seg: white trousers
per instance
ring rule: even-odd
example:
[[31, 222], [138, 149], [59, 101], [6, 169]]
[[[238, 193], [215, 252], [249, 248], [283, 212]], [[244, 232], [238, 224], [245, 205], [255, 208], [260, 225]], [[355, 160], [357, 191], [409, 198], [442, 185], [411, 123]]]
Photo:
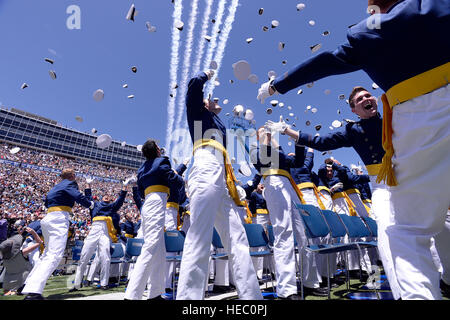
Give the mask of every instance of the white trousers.
[[26, 284], [22, 292], [25, 293], [35, 293], [42, 294], [47, 281], [59, 264], [63, 256], [67, 241], [69, 224], [69, 213], [64, 211], [56, 211], [45, 214], [47, 215], [41, 220], [41, 227], [44, 238], [45, 248], [43, 254], [37, 264], [36, 263], [26, 280]]
[[332, 198], [329, 192], [325, 190], [320, 190], [320, 193], [324, 196], [321, 200], [327, 210], [329, 210], [334, 211], [334, 207]]
[[88, 264], [93, 254], [96, 252], [96, 257], [98, 254], [98, 262], [100, 265], [100, 282], [101, 286], [107, 286], [109, 281], [111, 256], [110, 253], [111, 241], [108, 232], [106, 221], [93, 221], [89, 233], [84, 242], [76, 272], [74, 284], [75, 288], [80, 288], [80, 286]]
[[[392, 141], [395, 152], [392, 160], [398, 185], [391, 188], [392, 198], [392, 203], [394, 210], [394, 224], [387, 229], [396, 273], [400, 287], [402, 299], [442, 299], [439, 287], [439, 274], [433, 262], [430, 250], [430, 239], [444, 229], [445, 219], [450, 203], [450, 172], [449, 168], [450, 156], [450, 84], [430, 93], [405, 102], [394, 107], [392, 121], [393, 132]], [[450, 244], [446, 243], [446, 251], [448, 253]]]
[[388, 237], [386, 232], [387, 228], [393, 224], [393, 209], [391, 203], [391, 196], [390, 187], [382, 183], [380, 184], [376, 182], [377, 176], [372, 174], [370, 178], [372, 189], [372, 202], [371, 213], [376, 221], [377, 223], [377, 231], [378, 235], [377, 240], [377, 244], [379, 256], [382, 262], [384, 271], [388, 280], [392, 293], [395, 299], [399, 299], [401, 297], [400, 290], [394, 268]]
[[195, 150], [193, 162], [189, 177], [190, 213], [190, 226], [186, 237], [180, 271], [177, 296], [176, 300], [203, 300], [207, 278], [209, 272], [208, 267], [213, 229], [214, 225], [225, 249], [229, 254], [229, 262], [236, 288], [240, 299], [258, 300], [262, 298], [256, 274], [250, 257], [248, 240], [236, 206], [229, 195], [225, 180], [225, 169], [214, 149], [209, 146]]
[[277, 284], [277, 295], [281, 297], [286, 297], [292, 294], [297, 294], [296, 273], [296, 264], [294, 246], [294, 236], [297, 241], [299, 252], [303, 252], [303, 268], [304, 286], [311, 288], [319, 287], [321, 279], [318, 272], [314, 254], [300, 249], [309, 244], [308, 243], [302, 218], [299, 213], [293, 206], [292, 201], [300, 202], [288, 178], [281, 176], [272, 175], [265, 178], [264, 182], [265, 188], [265, 196], [270, 218], [274, 233], [274, 255]]
[[450, 240], [450, 211], [448, 211], [446, 216], [445, 227], [441, 232], [434, 237], [434, 243], [437, 254], [440, 261], [441, 267], [442, 268], [441, 275], [441, 279], [448, 285], [450, 285], [450, 252], [449, 248]]
[[[166, 230], [177, 230], [177, 221], [178, 211], [176, 208], [172, 207], [167, 207], [165, 213], [165, 226]], [[165, 287], [168, 288], [172, 288], [172, 278], [174, 262], [166, 262], [165, 281]], [[173, 256], [177, 254], [175, 253], [168, 253], [167, 251], [166, 256]]]
[[146, 287], [148, 285], [148, 298], [153, 298], [165, 293], [165, 269], [166, 265], [164, 231], [165, 212], [167, 200], [167, 194], [162, 192], [152, 192], [147, 195], [141, 210], [141, 228], [143, 233], [144, 241], [141, 252], [137, 259], [125, 293], [125, 299], [134, 300], [141, 300]]

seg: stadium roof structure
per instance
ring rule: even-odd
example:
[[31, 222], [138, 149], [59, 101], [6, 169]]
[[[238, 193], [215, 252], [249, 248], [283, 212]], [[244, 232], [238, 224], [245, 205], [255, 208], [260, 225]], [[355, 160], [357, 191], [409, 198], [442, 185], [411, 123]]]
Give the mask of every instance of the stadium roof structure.
[[6, 142], [16, 145], [72, 158], [77, 158], [101, 163], [107, 165], [131, 169], [137, 169], [145, 160], [141, 152], [134, 145], [124, 144], [120, 141], [113, 140], [110, 146], [104, 149], [100, 149], [96, 144], [97, 135], [90, 133], [83, 132], [70, 128], [65, 127], [53, 120], [14, 108], [9, 109], [2, 107], [0, 110], [0, 141]]

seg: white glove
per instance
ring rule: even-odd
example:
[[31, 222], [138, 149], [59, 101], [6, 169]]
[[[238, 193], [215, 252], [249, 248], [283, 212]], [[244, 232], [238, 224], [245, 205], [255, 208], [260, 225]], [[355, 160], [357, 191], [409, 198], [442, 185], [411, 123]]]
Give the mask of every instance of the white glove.
[[183, 164], [186, 166], [188, 166], [189, 163], [191, 159], [191, 157], [188, 157], [183, 160]]
[[214, 76], [215, 72], [214, 70], [210, 69], [203, 72], [208, 76], [208, 80], [209, 80]]
[[240, 201], [244, 201], [246, 198], [246, 193], [245, 191], [241, 186], [237, 185], [236, 188], [237, 189]]
[[270, 120], [269, 120], [265, 123], [265, 127], [271, 131], [273, 133], [279, 132], [283, 134], [284, 133], [286, 129], [290, 127], [289, 125], [285, 123], [282, 116], [280, 116], [280, 121], [278, 122], [274, 122]]
[[135, 176], [132, 176], [128, 178], [123, 182], [124, 187], [125, 186], [126, 186], [130, 183], [136, 182], [137, 180]]
[[269, 91], [270, 85], [272, 81], [275, 77], [271, 77], [270, 80], [262, 84], [258, 91], [257, 99], [263, 104], [266, 98], [267, 98], [271, 95]]
[[87, 177], [86, 179], [86, 183], [89, 184], [91, 184], [92, 183], [94, 179], [91, 177]]
[[330, 190], [333, 194], [337, 189], [343, 188], [343, 184], [344, 183], [340, 182], [338, 183], [337, 183], [330, 188]]

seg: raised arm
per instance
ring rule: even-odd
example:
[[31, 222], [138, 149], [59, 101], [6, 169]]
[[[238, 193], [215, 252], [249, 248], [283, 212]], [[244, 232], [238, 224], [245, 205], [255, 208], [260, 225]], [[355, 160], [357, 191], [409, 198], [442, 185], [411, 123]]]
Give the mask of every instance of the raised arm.
[[353, 72], [362, 69], [354, 54], [354, 50], [350, 42], [340, 45], [335, 51], [330, 51], [324, 52], [303, 62], [274, 80], [273, 85], [276, 91], [283, 94], [293, 89], [305, 84], [333, 75], [343, 74]]
[[74, 201], [87, 208], [88, 208], [92, 209], [94, 205], [94, 202], [92, 201], [87, 197], [79, 191], [77, 183], [73, 180], [68, 186], [66, 190], [66, 191], [74, 200]]
[[126, 190], [121, 190], [120, 194], [116, 201], [112, 204], [112, 210], [114, 211], [118, 211], [123, 204], [126, 196], [127, 192]]
[[138, 187], [136, 186], [135, 185], [132, 189], [133, 193], [133, 199], [139, 211], [141, 210], [142, 204], [142, 199], [138, 191]]

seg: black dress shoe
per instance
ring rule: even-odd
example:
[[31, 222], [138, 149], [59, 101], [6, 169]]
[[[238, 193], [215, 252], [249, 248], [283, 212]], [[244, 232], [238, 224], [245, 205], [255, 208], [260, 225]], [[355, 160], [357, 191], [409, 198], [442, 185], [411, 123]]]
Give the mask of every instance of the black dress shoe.
[[320, 297], [328, 296], [328, 292], [327, 288], [323, 288], [319, 287], [320, 288], [314, 288], [304, 287], [304, 296], [312, 295], [315, 296], [322, 296]]
[[75, 287], [72, 288], [68, 291], [71, 292], [75, 292], [80, 290]]
[[214, 285], [212, 291], [212, 293], [227, 293], [233, 290], [232, 289], [230, 286]]
[[363, 281], [367, 281], [367, 280], [369, 276], [367, 272], [363, 270], [360, 277], [360, 271], [358, 270], [350, 270], [349, 273], [349, 277], [352, 279], [361, 279]]
[[147, 300], [157, 300], [155, 301], [162, 300], [166, 300], [160, 295], [157, 296], [152, 298], [148, 298]]
[[107, 290], [110, 288], [107, 286], [100, 286], [99, 290], [100, 289], [103, 290]]
[[286, 297], [282, 297], [278, 296], [278, 299], [281, 300], [301, 300], [301, 296], [298, 294], [292, 294]]
[[45, 300], [43, 296], [41, 294], [35, 293], [30, 293], [23, 299], [26, 300]]

